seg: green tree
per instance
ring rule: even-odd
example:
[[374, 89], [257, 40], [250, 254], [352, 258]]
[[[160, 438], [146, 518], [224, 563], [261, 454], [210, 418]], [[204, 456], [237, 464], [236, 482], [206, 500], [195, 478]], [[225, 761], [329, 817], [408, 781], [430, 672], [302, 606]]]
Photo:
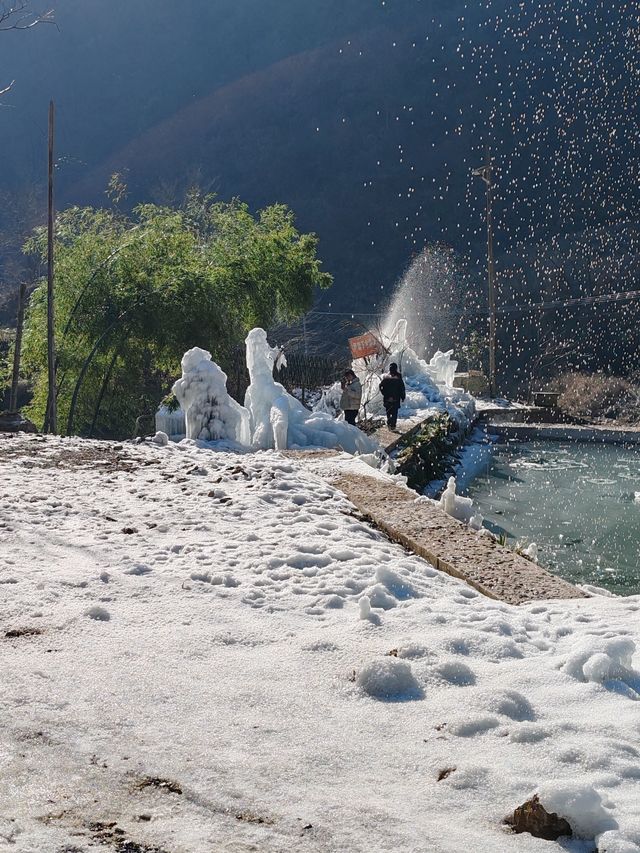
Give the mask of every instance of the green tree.
[[[60, 426], [68, 432], [119, 436], [131, 433], [137, 415], [153, 412], [169, 380], [178, 373], [182, 354], [193, 345], [205, 348], [224, 366], [249, 329], [297, 319], [312, 306], [315, 288], [331, 286], [331, 276], [321, 270], [315, 235], [298, 233], [293, 214], [285, 205], [273, 205], [253, 215], [245, 204], [237, 200], [225, 203], [192, 192], [179, 209], [146, 204], [136, 207], [130, 216], [113, 209], [71, 208], [59, 214], [56, 227], [56, 327], [58, 358], [58, 406]], [[46, 284], [43, 279], [32, 295], [25, 322], [23, 368], [34, 389], [29, 415], [42, 424], [47, 399]], [[46, 258], [46, 233], [38, 228], [24, 250]]]

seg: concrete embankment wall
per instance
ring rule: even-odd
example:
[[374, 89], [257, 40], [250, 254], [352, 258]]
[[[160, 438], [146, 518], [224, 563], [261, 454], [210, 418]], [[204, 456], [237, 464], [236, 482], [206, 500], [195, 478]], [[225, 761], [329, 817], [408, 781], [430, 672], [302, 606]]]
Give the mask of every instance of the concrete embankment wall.
[[503, 438], [526, 441], [531, 440], [549, 440], [568, 441], [589, 443], [612, 444], [631, 447], [640, 446], [640, 429], [631, 427], [588, 426], [548, 424], [520, 424], [491, 421], [484, 424], [488, 432], [493, 433]]
[[378, 478], [344, 473], [332, 481], [349, 499], [364, 516], [385, 532], [387, 536], [428, 561], [437, 569], [465, 581], [486, 596], [516, 605], [537, 600], [578, 598], [585, 597], [584, 592], [506, 547], [500, 545], [490, 536], [480, 536], [465, 525], [452, 518], [431, 503], [419, 498], [407, 488]]

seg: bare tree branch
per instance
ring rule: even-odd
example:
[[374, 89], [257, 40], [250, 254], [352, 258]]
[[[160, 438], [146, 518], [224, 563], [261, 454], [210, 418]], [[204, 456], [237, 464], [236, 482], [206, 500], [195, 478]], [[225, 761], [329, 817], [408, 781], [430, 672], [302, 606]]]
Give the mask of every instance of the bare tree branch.
[[11, 5], [4, 4], [0, 5], [0, 31], [17, 30], [26, 30], [45, 23], [57, 25], [54, 18], [54, 9], [38, 14], [30, 10], [29, 5], [30, 0], [18, 0]]
[[[15, 0], [9, 4], [3, 0], [0, 0], [0, 33], [12, 30], [29, 30], [41, 24], [52, 24], [57, 27], [53, 8], [40, 14], [30, 8], [31, 0]], [[0, 89], [0, 98], [13, 89], [14, 81]]]

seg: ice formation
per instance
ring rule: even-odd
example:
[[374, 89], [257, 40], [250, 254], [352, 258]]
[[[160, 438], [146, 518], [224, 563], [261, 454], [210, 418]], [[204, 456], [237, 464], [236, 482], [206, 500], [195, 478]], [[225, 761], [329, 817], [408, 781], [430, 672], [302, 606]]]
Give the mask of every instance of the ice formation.
[[427, 368], [435, 383], [450, 388], [454, 388], [454, 378], [458, 366], [458, 362], [452, 359], [453, 350], [450, 350], [445, 353], [438, 350], [430, 361]]
[[185, 416], [181, 408], [171, 409], [164, 402], [158, 409], [155, 416], [156, 432], [162, 432], [172, 438], [184, 437], [186, 433]]
[[456, 494], [456, 477], [450, 476], [447, 486], [440, 499], [440, 507], [449, 515], [467, 524], [474, 530], [480, 530], [483, 525], [483, 518], [479, 513], [474, 510], [472, 498], [463, 497]]
[[341, 449], [351, 454], [375, 454], [378, 445], [357, 428], [336, 420], [330, 412], [311, 412], [274, 380], [273, 373], [276, 367], [286, 363], [280, 350], [269, 345], [265, 331], [258, 328], [251, 331], [247, 338], [247, 363], [251, 382], [245, 397], [246, 409], [230, 397], [226, 388], [227, 377], [207, 351], [196, 347], [188, 351], [182, 359], [182, 378], [175, 383], [173, 391], [181, 407], [173, 411], [163, 404], [156, 413], [156, 443], [160, 442], [159, 433], [171, 437], [209, 441], [228, 440], [248, 447], [283, 450], [290, 448], [312, 446]]
[[340, 415], [341, 411], [340, 405], [342, 394], [341, 382], [336, 382], [331, 386], [323, 390], [322, 395], [312, 410], [319, 412], [323, 412], [334, 417]]
[[310, 412], [279, 383], [274, 380], [273, 372], [281, 350], [269, 346], [266, 332], [259, 327], [251, 331], [246, 339], [247, 362], [251, 383], [245, 396], [245, 405], [250, 417], [250, 443], [258, 448], [283, 450], [289, 448], [316, 446], [327, 448], [339, 448], [349, 453], [373, 453], [376, 449], [376, 444], [357, 428], [336, 420], [325, 412]]
[[380, 379], [391, 363], [397, 363], [405, 383], [407, 396], [401, 410], [401, 417], [408, 417], [413, 413], [424, 418], [428, 411], [446, 411], [464, 427], [468, 425], [475, 411], [474, 399], [461, 389], [454, 388], [453, 384], [457, 363], [452, 357], [453, 350], [444, 353], [438, 350], [429, 363], [419, 357], [407, 341], [407, 320], [398, 320], [391, 332], [382, 334], [383, 353], [368, 360], [360, 359], [353, 362], [353, 368], [363, 385], [363, 404], [368, 414], [380, 414], [383, 410], [382, 398], [379, 392]]
[[249, 445], [249, 413], [229, 396], [226, 387], [227, 376], [213, 360], [210, 353], [202, 349], [195, 347], [188, 351], [182, 359], [182, 378], [175, 383], [172, 390], [179, 402], [185, 418], [186, 438], [206, 441], [229, 440], [245, 445]]

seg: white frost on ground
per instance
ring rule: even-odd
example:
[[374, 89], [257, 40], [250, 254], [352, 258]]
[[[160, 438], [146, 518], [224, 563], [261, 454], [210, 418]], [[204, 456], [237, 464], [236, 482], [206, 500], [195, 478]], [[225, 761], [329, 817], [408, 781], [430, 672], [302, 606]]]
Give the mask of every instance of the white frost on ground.
[[[0, 439], [0, 585], [3, 591], [0, 714], [0, 846], [21, 853], [155, 848], [172, 853], [223, 851], [384, 851], [516, 853], [592, 852], [594, 834], [602, 832], [601, 852], [637, 851], [640, 844], [640, 734], [638, 655], [640, 598], [595, 597], [587, 600], [538, 602], [518, 609], [486, 598], [396, 546], [357, 517], [348, 501], [303, 463], [273, 452], [235, 454], [198, 449], [194, 443], [116, 447], [95, 442], [21, 436]], [[586, 836], [556, 844], [507, 833], [501, 820], [536, 791], [563, 810]], [[110, 846], [98, 838], [112, 832]]]

